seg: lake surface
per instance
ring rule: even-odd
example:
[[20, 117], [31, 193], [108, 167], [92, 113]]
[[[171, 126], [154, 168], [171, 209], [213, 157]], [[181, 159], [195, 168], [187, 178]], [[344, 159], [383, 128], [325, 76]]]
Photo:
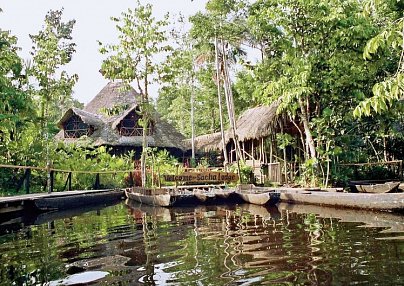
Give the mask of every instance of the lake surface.
[[90, 209], [17, 218], [2, 223], [0, 229], [0, 285], [90, 285], [404, 285], [404, 216], [385, 213], [354, 211], [302, 205], [281, 204], [276, 207], [268, 208], [251, 205], [236, 205], [202, 206], [194, 208], [155, 208], [129, 203], [121, 203], [100, 209]]

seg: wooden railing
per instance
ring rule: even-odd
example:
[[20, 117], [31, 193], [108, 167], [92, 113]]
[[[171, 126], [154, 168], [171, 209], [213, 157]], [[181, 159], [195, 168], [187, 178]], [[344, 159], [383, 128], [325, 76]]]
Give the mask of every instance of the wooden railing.
[[82, 136], [87, 135], [88, 136], [92, 134], [91, 129], [90, 131], [87, 127], [86, 129], [80, 129], [68, 130], [64, 130], [64, 138], [78, 138]]
[[[137, 128], [127, 127], [121, 127], [119, 130], [119, 134], [122, 136], [143, 136], [143, 128], [135, 127]], [[151, 130], [152, 129], [148, 128], [146, 133], [147, 135], [151, 135]]]
[[129, 177], [132, 177], [134, 170], [130, 170], [94, 171], [90, 171], [68, 170], [60, 169], [43, 167], [25, 166], [18, 166], [14, 165], [0, 164], [0, 168], [7, 168], [20, 170], [24, 170], [24, 175], [18, 180], [17, 185], [17, 192], [23, 187], [26, 193], [30, 193], [31, 181], [31, 176], [32, 170], [44, 171], [48, 174], [49, 182], [49, 186], [47, 181], [44, 187], [44, 190], [48, 190], [49, 193], [54, 191], [55, 172], [67, 173], [67, 177], [63, 188], [61, 191], [69, 190], [68, 191], [72, 190], [72, 178], [73, 174], [94, 174], [95, 178], [94, 183], [92, 187], [95, 189], [99, 189], [101, 184], [100, 181], [100, 174], [109, 174], [128, 173]]

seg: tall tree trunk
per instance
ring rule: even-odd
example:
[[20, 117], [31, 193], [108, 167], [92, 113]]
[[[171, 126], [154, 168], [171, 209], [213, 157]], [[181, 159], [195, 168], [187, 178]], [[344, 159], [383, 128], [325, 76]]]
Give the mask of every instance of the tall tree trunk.
[[146, 61], [145, 59], [146, 64], [145, 69], [144, 91], [142, 95], [142, 109], [143, 129], [142, 144], [141, 165], [141, 175], [142, 187], [146, 186], [147, 177], [146, 172], [146, 163], [147, 141], [147, 134], [149, 122], [148, 106], [148, 76], [147, 78], [148, 70], [148, 59], [146, 55]]
[[299, 95], [298, 103], [299, 101], [299, 106], [301, 110], [301, 118], [303, 125], [304, 130], [306, 137], [306, 143], [309, 150], [310, 158], [313, 159], [317, 159], [316, 156], [315, 146], [311, 131], [309, 125], [309, 121], [306, 107], [301, 97]]
[[232, 133], [235, 144], [236, 153], [237, 159], [236, 157], [237, 163], [240, 158], [243, 162], [244, 161], [244, 157], [242, 153], [241, 152], [240, 146], [237, 134], [237, 130], [235, 118], [234, 105], [232, 92], [230, 82], [229, 76], [228, 72], [227, 61], [225, 53], [224, 43], [222, 41], [222, 49], [223, 65], [224, 87], [225, 92], [226, 96], [226, 101], [229, 119], [230, 125], [231, 125]]
[[[194, 89], [192, 85], [190, 104], [191, 106], [191, 128], [191, 156], [193, 163], [195, 159], [195, 132], [194, 113]], [[193, 80], [192, 81], [193, 83]]]
[[[147, 111], [143, 110], [143, 128], [142, 144], [141, 163], [141, 173], [142, 187], [145, 187], [147, 178], [146, 175], [146, 160], [147, 144], [147, 140], [148, 122], [149, 124]], [[142, 99], [143, 102], [142, 107], [143, 105], [143, 109], [144, 109], [148, 108], [146, 106], [147, 102], [145, 98]]]
[[229, 162], [227, 153], [225, 137], [223, 119], [223, 115], [222, 100], [220, 84], [220, 67], [219, 62], [218, 47], [218, 43], [216, 35], [215, 38], [215, 52], [216, 72], [217, 89], [218, 97], [219, 114], [220, 124], [220, 129], [222, 141], [222, 145], [224, 160], [224, 167], [226, 171], [227, 167], [227, 166]]

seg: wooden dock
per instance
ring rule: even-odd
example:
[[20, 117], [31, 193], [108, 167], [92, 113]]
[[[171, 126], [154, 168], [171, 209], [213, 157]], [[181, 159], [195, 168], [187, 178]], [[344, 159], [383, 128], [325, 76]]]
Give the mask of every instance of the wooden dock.
[[46, 193], [30, 194], [7, 197], [0, 197], [0, 215], [6, 213], [21, 211], [40, 211], [63, 210], [91, 205], [107, 203], [113, 200], [119, 200], [124, 198], [124, 189], [119, 189], [117, 190], [83, 190], [60, 192]]

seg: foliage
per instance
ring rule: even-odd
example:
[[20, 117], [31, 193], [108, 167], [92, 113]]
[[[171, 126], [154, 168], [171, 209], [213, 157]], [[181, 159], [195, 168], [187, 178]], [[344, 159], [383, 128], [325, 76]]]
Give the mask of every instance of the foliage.
[[137, 7], [133, 10], [129, 8], [126, 12], [121, 12], [121, 18], [111, 17], [111, 20], [116, 23], [116, 28], [118, 32], [119, 43], [103, 45], [100, 41], [100, 53], [109, 56], [103, 61], [101, 70], [106, 78], [113, 79], [121, 79], [128, 87], [134, 81], [141, 95], [140, 109], [142, 117], [139, 122], [143, 127], [143, 134], [141, 159], [142, 185], [146, 185], [146, 166], [147, 144], [146, 133], [152, 113], [152, 108], [149, 103], [149, 84], [156, 80], [155, 76], [158, 70], [159, 64], [156, 58], [160, 54], [169, 50], [169, 47], [165, 45], [166, 37], [166, 30], [168, 15], [165, 16], [163, 20], [156, 20], [152, 15], [152, 5], [148, 4], [144, 6], [137, 0]]
[[[254, 183], [253, 167], [252, 169], [252, 167], [245, 164], [244, 162], [240, 161], [239, 164], [240, 176], [239, 181], [244, 184]], [[237, 170], [238, 168], [236, 164], [233, 164], [230, 168], [230, 172], [238, 173], [237, 172]]]
[[76, 74], [70, 76], [61, 68], [70, 62], [75, 51], [76, 44], [72, 42], [72, 31], [76, 20], [71, 20], [67, 22], [62, 22], [62, 17], [63, 9], [61, 10], [50, 10], [45, 17], [45, 24], [42, 30], [35, 35], [30, 35], [33, 43], [32, 58], [32, 66], [28, 68], [29, 75], [34, 77], [39, 88], [37, 91], [40, 106], [39, 113], [40, 119], [43, 127], [49, 123], [53, 123], [60, 118], [65, 111], [73, 105], [72, 92], [72, 88], [78, 79], [78, 75]]
[[[105, 77], [136, 86], [142, 97], [142, 124], [145, 129], [153, 109], [149, 99], [149, 85], [157, 80], [161, 83], [157, 105], [158, 112], [188, 138], [192, 134], [191, 121], [191, 101], [193, 105], [196, 136], [220, 130], [217, 83], [223, 83], [225, 66], [231, 65], [231, 79], [236, 82], [227, 86], [234, 96], [236, 115], [247, 108], [279, 102], [277, 128], [271, 137], [275, 161], [282, 157], [301, 165], [297, 175], [301, 184], [329, 185], [343, 182], [356, 175], [351, 169], [338, 168], [339, 163], [397, 160], [403, 159], [404, 145], [403, 66], [403, 1], [349, 0], [343, 1], [309, 0], [301, 1], [279, 0], [259, 0], [251, 3], [241, 0], [209, 0], [206, 5], [206, 11], [197, 13], [189, 19], [191, 27], [188, 31], [173, 31], [170, 35], [175, 41], [167, 45], [168, 16], [159, 21], [154, 18], [151, 5], [144, 6], [137, 2], [137, 7], [111, 18], [117, 29], [118, 44], [100, 44], [100, 53], [106, 56], [101, 69]], [[104, 148], [62, 146], [45, 138], [43, 134], [53, 134], [58, 131], [54, 124], [64, 110], [79, 103], [71, 98], [71, 90], [78, 77], [68, 75], [62, 68], [71, 61], [76, 48], [71, 36], [75, 21], [62, 22], [62, 10], [47, 13], [42, 31], [30, 36], [33, 42], [32, 59], [25, 64], [18, 55], [17, 39], [9, 32], [0, 30], [0, 150], [0, 163], [45, 167], [47, 159], [60, 169], [88, 170], [113, 169], [130, 169], [130, 154], [122, 157], [113, 156]], [[161, 172], [176, 172], [176, 162], [165, 153], [147, 149], [144, 141], [142, 171], [147, 161]], [[13, 189], [17, 188], [22, 172], [0, 169], [0, 183]], [[89, 188], [94, 182], [94, 175], [73, 176], [74, 188]], [[112, 188], [121, 183], [125, 175], [101, 176], [101, 183]], [[40, 186], [47, 180], [44, 172], [33, 172], [33, 183]], [[219, 79], [215, 71], [215, 39], [219, 39]], [[257, 61], [244, 52], [245, 47], [256, 49], [260, 57]], [[67, 175], [58, 175], [56, 182], [58, 191], [63, 187]], [[117, 106], [111, 109], [104, 109], [105, 114], [114, 115], [123, 107]], [[245, 181], [250, 171], [246, 166], [241, 166]], [[375, 169], [374, 173], [381, 177], [387, 174]], [[213, 155], [204, 162], [211, 166]], [[364, 170], [363, 174], [370, 176], [372, 171]], [[180, 18], [181, 24], [186, 27], [185, 19]], [[293, 154], [280, 154], [293, 149]], [[224, 123], [228, 126], [229, 118]]]
[[28, 126], [30, 121], [36, 118], [32, 115], [34, 111], [32, 99], [27, 91], [21, 87], [26, 82], [26, 78], [23, 72], [23, 64], [21, 59], [16, 52], [20, 49], [16, 45], [17, 41], [16, 37], [11, 35], [9, 31], [4, 31], [0, 29], [0, 100], [2, 104], [0, 106], [0, 162], [7, 163], [11, 163], [13, 154], [10, 149], [10, 145], [17, 144], [18, 140], [22, 139], [21, 134]]
[[159, 182], [164, 185], [166, 185], [170, 183], [164, 181], [163, 175], [173, 175], [181, 171], [179, 168], [179, 163], [177, 159], [170, 155], [168, 151], [164, 149], [160, 150], [157, 148], [149, 148], [148, 150], [149, 154], [148, 159], [148, 166], [152, 166], [149, 168], [152, 175], [149, 180], [149, 185], [154, 186], [159, 185]]
[[[370, 0], [367, 7], [368, 17], [378, 17], [382, 19], [381, 25], [383, 29], [380, 33], [368, 41], [364, 49], [363, 54], [364, 59], [370, 61], [380, 57], [387, 61], [393, 59], [397, 62], [395, 70], [383, 70], [383, 79], [374, 85], [372, 91], [372, 96], [365, 99], [355, 108], [354, 115], [357, 117], [366, 116], [383, 113], [390, 109], [394, 109], [398, 106], [400, 109], [403, 105], [401, 101], [404, 97], [404, 32], [404, 19], [402, 13], [404, 7], [401, 1], [374, 1]], [[374, 12], [369, 11], [371, 6], [376, 7]]]

